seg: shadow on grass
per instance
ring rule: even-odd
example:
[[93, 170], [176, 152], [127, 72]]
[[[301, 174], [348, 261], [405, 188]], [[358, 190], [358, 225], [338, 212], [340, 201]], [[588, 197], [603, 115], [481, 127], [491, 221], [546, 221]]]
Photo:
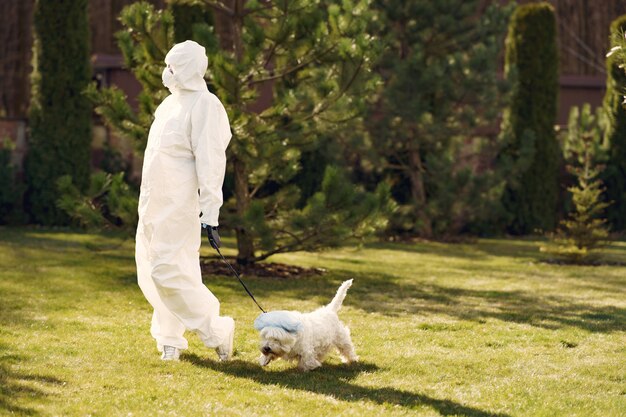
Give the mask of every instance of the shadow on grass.
[[539, 259], [541, 256], [538, 249], [538, 241], [534, 239], [529, 239], [517, 238], [515, 239], [491, 239], [457, 243], [430, 241], [412, 243], [390, 242], [383, 242], [369, 243], [365, 247], [372, 250], [380, 249], [403, 252], [413, 253], [423, 255], [434, 256], [440, 258], [457, 258], [475, 261], [484, 260], [495, 257], [526, 257]]
[[0, 356], [0, 414], [8, 413], [14, 415], [36, 416], [40, 413], [32, 408], [19, 404], [25, 400], [31, 401], [41, 399], [50, 395], [45, 390], [37, 387], [38, 386], [60, 385], [64, 382], [54, 377], [43, 375], [18, 372], [12, 369], [11, 362], [20, 361], [23, 359], [14, 355]]
[[[596, 306], [575, 301], [570, 298], [551, 295], [544, 296], [540, 292], [526, 291], [483, 290], [443, 286], [430, 282], [400, 280], [391, 273], [354, 272], [347, 268], [334, 270], [325, 276], [290, 280], [244, 277], [246, 283], [265, 308], [278, 309], [284, 308], [277, 299], [287, 298], [306, 301], [305, 311], [329, 303], [342, 279], [355, 278], [355, 282], [346, 300], [346, 305], [392, 317], [407, 314], [438, 314], [465, 320], [480, 322], [491, 319], [530, 325], [541, 328], [556, 329], [567, 326], [579, 328], [591, 332], [609, 333], [626, 329], [626, 309], [612, 305]], [[482, 241], [474, 245], [419, 244], [415, 245], [395, 244], [375, 244], [373, 248], [420, 252], [442, 256], [467, 256], [471, 258], [486, 256], [514, 256], [519, 252], [527, 253], [535, 250], [536, 241], [516, 240], [511, 242], [491, 241]], [[55, 239], [54, 235], [45, 237], [38, 236], [34, 237], [16, 230], [0, 239], [9, 241], [19, 247], [28, 246], [46, 250], [48, 254], [59, 255], [47, 264], [63, 264], [67, 262], [67, 248], [82, 244]], [[136, 284], [136, 276], [120, 267], [119, 273], [107, 269], [108, 275], [91, 281], [95, 288], [118, 289], [123, 290]], [[247, 297], [233, 276], [205, 277], [205, 282], [210, 289], [226, 288]], [[109, 264], [118, 266], [133, 263], [133, 253], [122, 253], [118, 251], [98, 255], [99, 269]], [[606, 281], [598, 278], [588, 282], [572, 276], [572, 282], [579, 280], [609, 294], [623, 293], [623, 280]], [[22, 319], [19, 308], [4, 308], [0, 307], [0, 312], [7, 315], [0, 322], [14, 322]], [[271, 296], [275, 301], [269, 305], [264, 301]], [[123, 284], [117, 287], [112, 282]]]
[[[355, 279], [346, 299], [345, 305], [395, 318], [406, 314], [440, 315], [482, 323], [488, 319], [492, 319], [554, 330], [565, 327], [574, 327], [591, 332], [606, 333], [626, 330], [626, 308], [609, 305], [597, 306], [573, 301], [565, 297], [523, 291], [481, 290], [442, 286], [428, 282], [411, 283], [398, 281], [393, 275], [354, 273], [344, 270], [335, 272], [332, 277], [317, 277], [300, 281], [283, 281], [255, 279], [248, 279], [250, 287], [262, 304], [266, 297], [285, 297], [306, 300], [308, 306], [313, 302], [313, 308], [329, 303], [342, 280], [351, 278]], [[207, 284], [210, 286], [230, 287], [236, 291], [237, 282], [214, 281]], [[284, 308], [279, 304], [265, 307], [273, 309]], [[302, 307], [306, 311], [313, 309]]]
[[[376, 277], [358, 278], [351, 289], [352, 296], [345, 303], [367, 311], [372, 311], [391, 316], [403, 314], [438, 314], [450, 316], [465, 320], [482, 321], [489, 318], [549, 329], [556, 329], [567, 326], [579, 328], [591, 332], [607, 333], [626, 330], [626, 309], [612, 305], [598, 306], [574, 302], [563, 297], [547, 296], [523, 291], [479, 290], [441, 286], [431, 283], [409, 284], [392, 282], [393, 277]], [[382, 282], [386, 283], [385, 288], [376, 288]], [[358, 286], [359, 281], [364, 285]]]
[[350, 402], [363, 401], [370, 401], [381, 405], [386, 404], [395, 405], [412, 409], [419, 407], [430, 407], [444, 415], [453, 415], [479, 417], [506, 417], [506, 414], [492, 413], [460, 404], [450, 400], [443, 400], [430, 397], [425, 395], [388, 387], [376, 388], [356, 385], [348, 382], [364, 372], [372, 372], [379, 369], [375, 364], [359, 363], [348, 365], [325, 365], [318, 370], [305, 373], [292, 369], [281, 371], [266, 370], [255, 364], [239, 360], [232, 361], [225, 363], [216, 362], [193, 354], [183, 354], [180, 359], [198, 366], [220, 372], [236, 377], [249, 379], [261, 384], [310, 392], [330, 396], [337, 399]]

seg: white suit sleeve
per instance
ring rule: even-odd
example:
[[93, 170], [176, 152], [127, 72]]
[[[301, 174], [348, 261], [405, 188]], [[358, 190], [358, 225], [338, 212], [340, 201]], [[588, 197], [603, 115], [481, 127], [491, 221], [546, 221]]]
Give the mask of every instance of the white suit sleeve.
[[219, 210], [223, 203], [222, 189], [226, 167], [226, 149], [232, 136], [226, 111], [218, 99], [213, 96], [203, 94], [194, 105], [191, 114], [191, 144], [195, 159], [196, 171], [198, 180], [200, 209], [202, 213], [201, 222], [214, 226], [218, 225]]

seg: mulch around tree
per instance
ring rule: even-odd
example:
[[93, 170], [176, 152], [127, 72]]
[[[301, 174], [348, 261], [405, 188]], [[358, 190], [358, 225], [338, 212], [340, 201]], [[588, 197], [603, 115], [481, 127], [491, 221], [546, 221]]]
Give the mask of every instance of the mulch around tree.
[[456, 236], [452, 235], [445, 236], [441, 236], [430, 238], [425, 238], [409, 235], [398, 235], [396, 236], [391, 236], [383, 240], [383, 242], [389, 242], [405, 244], [417, 244], [437, 242], [438, 243], [461, 244], [472, 244], [477, 242], [479, 240], [475, 237], [466, 235], [460, 235]]
[[[241, 276], [250, 276], [266, 278], [295, 279], [310, 277], [324, 274], [326, 270], [322, 268], [306, 268], [297, 266], [278, 263], [262, 262], [243, 266], [237, 264], [235, 257], [226, 257], [226, 259]], [[205, 275], [233, 275], [231, 270], [220, 258], [208, 257], [201, 257], [200, 261], [202, 274]]]

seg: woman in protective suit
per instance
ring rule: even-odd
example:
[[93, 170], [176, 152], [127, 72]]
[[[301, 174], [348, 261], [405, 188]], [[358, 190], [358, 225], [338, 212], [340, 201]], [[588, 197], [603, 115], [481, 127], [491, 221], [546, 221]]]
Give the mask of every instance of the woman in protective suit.
[[201, 243], [201, 225], [217, 235], [218, 217], [222, 201], [222, 187], [226, 164], [225, 152], [231, 137], [227, 113], [218, 98], [208, 91], [204, 78], [208, 63], [204, 48], [192, 40], [174, 45], [165, 58], [166, 67], [163, 72], [163, 83], [171, 92], [155, 111], [155, 119], [151, 126], [144, 158], [139, 204], [139, 221], [136, 239], [136, 261], [139, 286], [154, 310], [151, 331], [164, 360], [175, 360], [188, 345], [183, 335], [186, 329], [196, 332], [207, 347], [215, 348], [221, 361], [231, 357], [235, 324], [232, 318], [219, 315], [220, 305], [217, 299], [202, 282], [199, 261], [199, 251]]

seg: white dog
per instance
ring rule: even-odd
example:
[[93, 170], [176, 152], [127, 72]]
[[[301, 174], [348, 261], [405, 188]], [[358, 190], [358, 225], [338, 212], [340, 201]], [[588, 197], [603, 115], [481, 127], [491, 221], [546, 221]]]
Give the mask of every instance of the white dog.
[[295, 311], [276, 311], [262, 314], [255, 320], [254, 327], [260, 331], [261, 339], [260, 349], [262, 353], [260, 360], [261, 366], [266, 366], [273, 360], [279, 358], [292, 361], [298, 360], [298, 368], [304, 371], [312, 370], [320, 366], [322, 361], [332, 347], [337, 347], [344, 363], [348, 363], [358, 361], [351, 339], [349, 330], [339, 319], [337, 313], [341, 307], [348, 289], [352, 284], [352, 280], [347, 280], [341, 285], [332, 301], [326, 306], [309, 313], [302, 313]]

